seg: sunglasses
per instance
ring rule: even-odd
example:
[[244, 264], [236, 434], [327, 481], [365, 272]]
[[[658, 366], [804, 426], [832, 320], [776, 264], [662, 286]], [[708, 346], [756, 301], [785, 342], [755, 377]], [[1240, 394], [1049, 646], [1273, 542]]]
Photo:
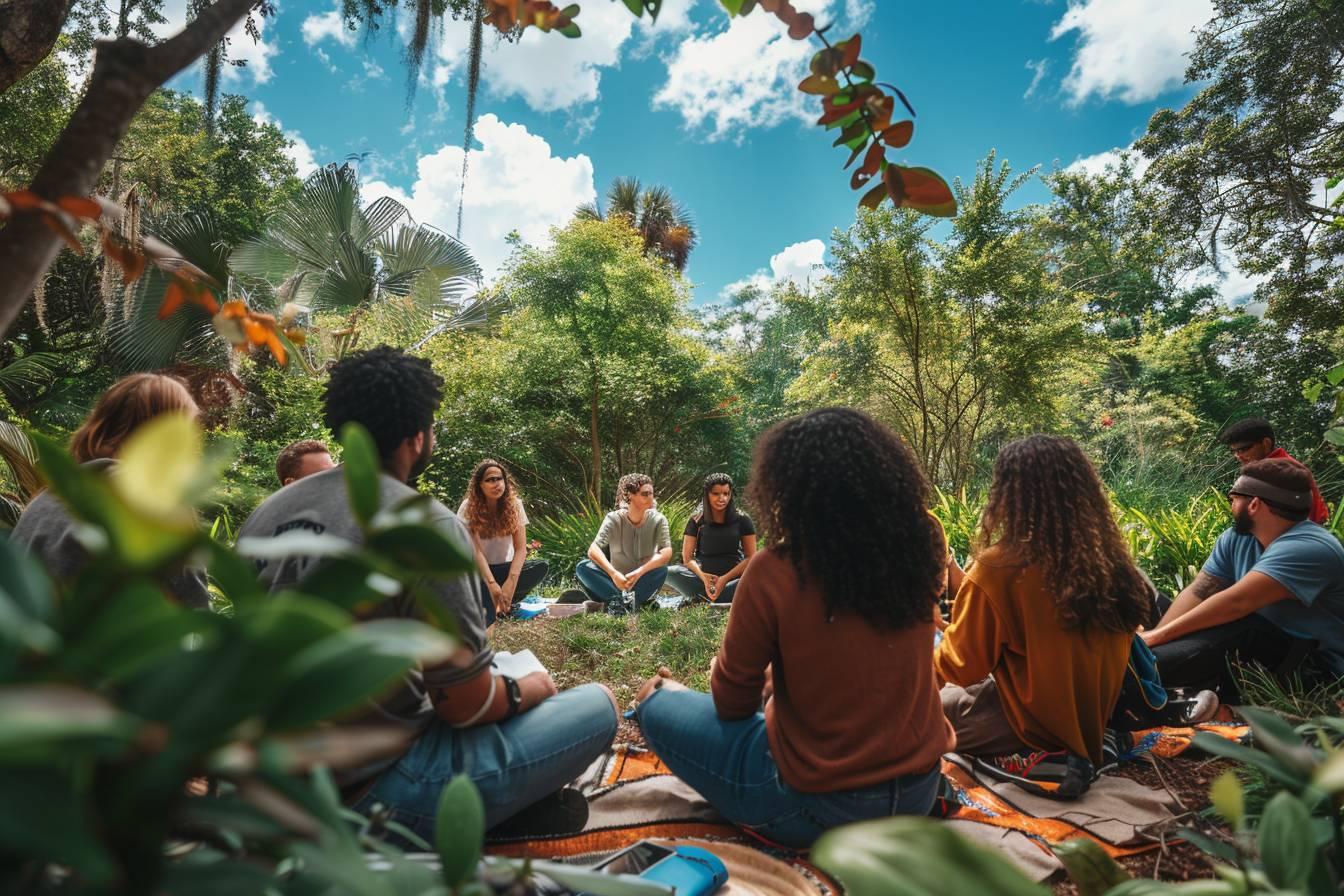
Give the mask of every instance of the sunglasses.
[[506, 479], [502, 476], [490, 476], [483, 479], [483, 483], [491, 483], [502, 482]]

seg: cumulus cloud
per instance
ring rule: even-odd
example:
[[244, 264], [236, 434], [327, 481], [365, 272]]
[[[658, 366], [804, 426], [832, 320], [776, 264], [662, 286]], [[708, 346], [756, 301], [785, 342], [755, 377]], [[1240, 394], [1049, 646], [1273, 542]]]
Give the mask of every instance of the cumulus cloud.
[[1094, 176], [1104, 174], [1107, 168], [1119, 168], [1123, 157], [1127, 155], [1137, 178], [1142, 179], [1152, 162], [1140, 153], [1131, 145], [1123, 147], [1117, 147], [1090, 155], [1078, 158], [1066, 167], [1066, 171], [1081, 172]]
[[1102, 100], [1115, 99], [1131, 104], [1147, 101], [1182, 83], [1188, 55], [1194, 44], [1194, 30], [1214, 17], [1212, 0], [1084, 0], [1071, 4], [1051, 32], [1051, 41], [1076, 31], [1077, 44], [1074, 62], [1062, 85], [1072, 104], [1079, 104], [1094, 94]]
[[319, 167], [312, 148], [297, 131], [285, 130], [281, 124], [259, 100], [253, 103], [253, 120], [260, 124], [271, 124], [280, 129], [287, 140], [291, 141], [291, 145], [283, 151], [294, 162], [300, 178], [305, 178]]
[[[505, 123], [493, 114], [486, 114], [478, 120], [474, 133], [482, 149], [471, 149], [462, 239], [472, 252], [488, 279], [492, 279], [509, 254], [508, 235], [515, 229], [525, 242], [541, 246], [547, 242], [550, 227], [567, 224], [577, 206], [595, 199], [593, 164], [588, 156], [581, 154], [567, 158], [555, 156], [546, 140], [519, 124]], [[446, 145], [434, 153], [418, 158], [416, 180], [408, 191], [380, 181], [365, 182], [362, 193], [366, 201], [389, 195], [406, 205], [418, 222], [428, 224], [450, 234], [455, 233], [461, 185], [462, 147]]]
[[[708, 128], [708, 140], [741, 140], [749, 129], [773, 126], [787, 120], [811, 121], [817, 116], [816, 99], [797, 92], [796, 85], [805, 76], [808, 62], [817, 49], [809, 42], [789, 39], [784, 25], [775, 17], [760, 11], [747, 16], [731, 19], [722, 31], [687, 35], [667, 59], [667, 80], [654, 96], [654, 107], [673, 109], [680, 114], [687, 128], [699, 131]], [[794, 7], [813, 14], [821, 23], [831, 19], [838, 5], [828, 0], [796, 0]], [[862, 0], [847, 0], [843, 7], [848, 15], [862, 19], [871, 13], [871, 4]]]
[[812, 282], [829, 272], [824, 265], [826, 245], [821, 239], [811, 239], [791, 244], [770, 257], [769, 271], [763, 268], [750, 276], [726, 285], [720, 295], [721, 299], [728, 299], [748, 288], [753, 288], [764, 294], [776, 286], [791, 282], [801, 288], [806, 288]]
[[301, 32], [305, 43], [311, 46], [326, 40], [331, 40], [348, 49], [353, 48], [356, 41], [356, 33], [347, 28], [339, 8], [319, 14], [309, 14], [302, 23]]

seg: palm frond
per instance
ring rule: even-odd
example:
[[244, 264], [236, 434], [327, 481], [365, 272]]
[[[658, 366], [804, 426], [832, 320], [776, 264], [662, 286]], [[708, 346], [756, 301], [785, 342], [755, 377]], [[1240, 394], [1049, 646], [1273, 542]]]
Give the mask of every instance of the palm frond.
[[401, 219], [409, 217], [409, 210], [399, 202], [389, 197], [382, 197], [362, 209], [362, 221], [356, 220], [350, 231], [361, 245], [371, 245], [389, 232]]
[[4, 461], [10, 471], [10, 475], [17, 490], [17, 499], [25, 504], [46, 485], [37, 469], [37, 456], [35, 448], [24, 432], [15, 425], [7, 421], [0, 421], [0, 460]]
[[17, 359], [0, 369], [0, 391], [12, 394], [40, 388], [52, 380], [60, 366], [61, 355], [50, 352], [38, 352]]
[[638, 218], [640, 210], [642, 187], [638, 179], [633, 177], [618, 177], [613, 182], [607, 193], [607, 200], [608, 216], [622, 216], [634, 221]]
[[576, 219], [586, 221], [601, 221], [606, 220], [600, 206], [597, 202], [592, 202], [583, 204], [577, 207], [574, 214]]

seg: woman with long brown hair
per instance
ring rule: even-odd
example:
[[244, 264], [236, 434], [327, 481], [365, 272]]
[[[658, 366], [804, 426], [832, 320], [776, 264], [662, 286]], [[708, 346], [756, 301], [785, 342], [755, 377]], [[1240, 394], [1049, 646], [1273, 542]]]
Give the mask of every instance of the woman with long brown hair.
[[1135, 631], [1149, 616], [1152, 599], [1149, 585], [1131, 557], [1095, 469], [1078, 445], [1068, 438], [1036, 435], [1007, 444], [998, 454], [987, 504], [982, 514], [974, 559], [956, 596], [949, 625], [934, 655], [936, 672], [949, 685], [942, 690], [943, 709], [957, 731], [957, 751], [982, 757], [981, 769], [1050, 796], [1071, 797], [1085, 791], [1102, 759], [1106, 724], [1119, 697]]
[[[110, 472], [123, 443], [140, 426], [163, 414], [180, 413], [196, 419], [199, 413], [197, 405], [185, 384], [175, 377], [152, 373], [138, 373], [121, 378], [101, 396], [85, 421], [71, 438], [70, 451], [75, 461], [103, 473]], [[71, 517], [63, 504], [49, 492], [43, 492], [25, 508], [11, 536], [14, 542], [25, 546], [44, 566], [53, 578], [63, 580], [74, 577], [88, 561], [87, 551], [77, 537]], [[167, 582], [168, 591], [182, 604], [200, 608], [208, 606], [209, 597], [203, 572], [195, 570], [185, 570]]]
[[487, 626], [493, 625], [497, 617], [510, 613], [516, 597], [524, 597], [545, 579], [549, 568], [544, 559], [527, 560], [526, 528], [528, 519], [521, 500], [504, 465], [498, 461], [487, 458], [478, 463], [470, 479], [466, 494], [458, 510], [458, 516], [465, 524], [472, 538], [476, 564], [483, 583], [483, 601]]

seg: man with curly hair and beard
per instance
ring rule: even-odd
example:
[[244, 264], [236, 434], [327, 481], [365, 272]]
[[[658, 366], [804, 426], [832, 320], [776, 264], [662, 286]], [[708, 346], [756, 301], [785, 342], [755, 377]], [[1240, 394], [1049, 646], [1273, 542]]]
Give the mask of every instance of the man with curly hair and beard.
[[1231, 658], [1258, 662], [1275, 672], [1302, 641], [1317, 641], [1319, 648], [1309, 662], [1332, 675], [1344, 675], [1344, 547], [1334, 535], [1308, 519], [1313, 503], [1311, 474], [1299, 463], [1282, 457], [1246, 463], [1228, 494], [1235, 524], [1220, 535], [1209, 557], [1193, 582], [1167, 607], [1157, 627], [1142, 634], [1156, 656], [1165, 685], [1218, 685], [1225, 702], [1237, 700], [1237, 689], [1227, 667]]
[[[588, 684], [560, 693], [544, 670], [514, 679], [492, 670], [493, 653], [485, 636], [482, 600], [478, 577], [463, 573], [425, 583], [454, 620], [470, 661], [410, 670], [397, 687], [378, 701], [364, 721], [398, 725], [406, 729], [409, 745], [403, 754], [337, 776], [347, 802], [366, 814], [378, 803], [392, 810], [392, 817], [431, 842], [439, 795], [454, 775], [468, 774], [482, 795], [488, 825], [497, 825], [540, 801], [570, 803], [562, 809], [574, 809], [573, 800], [548, 800], [609, 747], [617, 728], [617, 706], [613, 694], [601, 684]], [[443, 382], [426, 360], [383, 346], [348, 356], [332, 368], [325, 392], [325, 424], [334, 434], [353, 421], [367, 429], [380, 455], [379, 500], [384, 509], [417, 495], [411, 485], [427, 467], [434, 445], [433, 416], [441, 402]], [[244, 524], [239, 537], [270, 538], [295, 530], [329, 534], [358, 544], [363, 533], [353, 516], [343, 471], [337, 468], [295, 481], [263, 502]], [[313, 572], [321, 561], [307, 556], [265, 560], [258, 574], [273, 593], [291, 587]], [[470, 556], [472, 540], [457, 515], [436, 501], [429, 502], [429, 520]], [[415, 598], [403, 592], [363, 614], [363, 618], [421, 617]]]

